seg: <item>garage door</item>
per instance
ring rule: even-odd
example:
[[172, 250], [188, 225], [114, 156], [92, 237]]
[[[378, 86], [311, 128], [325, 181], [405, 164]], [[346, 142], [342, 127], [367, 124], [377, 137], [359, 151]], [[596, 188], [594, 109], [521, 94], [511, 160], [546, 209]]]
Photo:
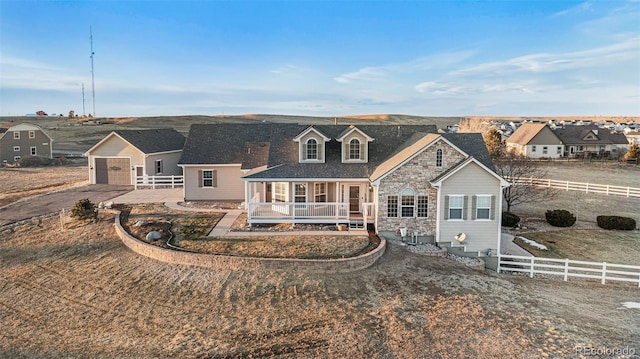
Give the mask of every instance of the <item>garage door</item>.
[[131, 183], [130, 158], [95, 158], [96, 184], [130, 185]]

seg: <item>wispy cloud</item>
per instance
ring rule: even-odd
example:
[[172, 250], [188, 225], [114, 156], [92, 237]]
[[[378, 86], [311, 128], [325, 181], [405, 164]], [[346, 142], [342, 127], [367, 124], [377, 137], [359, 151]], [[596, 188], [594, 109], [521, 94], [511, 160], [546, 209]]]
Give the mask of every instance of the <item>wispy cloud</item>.
[[592, 3], [591, 1], [587, 1], [577, 5], [555, 13], [550, 17], [559, 17], [574, 14], [586, 12], [591, 10], [592, 8]]

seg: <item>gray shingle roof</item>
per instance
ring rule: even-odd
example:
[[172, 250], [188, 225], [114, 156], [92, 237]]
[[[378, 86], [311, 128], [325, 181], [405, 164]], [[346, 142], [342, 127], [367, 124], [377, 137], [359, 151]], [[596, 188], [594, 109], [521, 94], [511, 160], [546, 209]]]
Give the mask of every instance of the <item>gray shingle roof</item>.
[[[606, 129], [602, 129], [595, 125], [575, 125], [573, 126], [566, 126], [562, 128], [558, 128], [554, 129], [554, 133], [561, 139], [562, 143], [566, 145], [595, 144], [629, 144], [623, 133], [613, 133]], [[590, 140], [583, 139], [592, 131], [595, 131], [598, 139]]]
[[[356, 125], [358, 129], [374, 139], [369, 145], [369, 163], [350, 163], [346, 164], [341, 162], [341, 144], [335, 140], [348, 129], [349, 125], [313, 125], [317, 130], [333, 140], [325, 144], [325, 163], [298, 163], [298, 144], [292, 140], [310, 125], [274, 123], [246, 124], [226, 124], [192, 124], [179, 164], [184, 165], [211, 164], [242, 164], [242, 168], [249, 169], [256, 165], [267, 165], [268, 169], [248, 176], [246, 178], [367, 178], [380, 163], [407, 146], [407, 141], [416, 134], [437, 133], [436, 125]], [[468, 154], [472, 155], [489, 168], [494, 169], [481, 136], [477, 134], [451, 134], [444, 137]], [[269, 143], [268, 147], [258, 147], [258, 143]], [[253, 151], [251, 157], [246, 153], [249, 148]]]
[[146, 154], [170, 151], [181, 150], [185, 143], [185, 137], [174, 129], [165, 129], [137, 130], [116, 130], [114, 132], [123, 138], [141, 151]]

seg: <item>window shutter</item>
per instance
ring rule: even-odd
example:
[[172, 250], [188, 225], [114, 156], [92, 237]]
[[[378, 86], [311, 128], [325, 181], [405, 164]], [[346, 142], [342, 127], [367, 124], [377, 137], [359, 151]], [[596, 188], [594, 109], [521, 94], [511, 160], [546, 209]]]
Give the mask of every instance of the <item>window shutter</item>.
[[319, 141], [317, 145], [317, 159], [322, 161], [324, 159], [324, 155], [323, 142], [321, 141]]
[[495, 219], [496, 201], [496, 196], [494, 195], [492, 196], [491, 197], [491, 206], [490, 215], [490, 219], [493, 220]]
[[474, 195], [472, 197], [472, 218], [470, 219], [475, 220], [477, 219], [477, 197], [478, 196]]
[[307, 158], [307, 151], [308, 145], [306, 142], [305, 144], [301, 143], [300, 146], [302, 150], [302, 154], [301, 157], [302, 161], [306, 160]]
[[361, 142], [359, 148], [359, 158], [360, 160], [364, 160], [365, 159], [364, 150], [364, 142]]
[[449, 219], [449, 197], [448, 195], [444, 197], [444, 219], [447, 220]]
[[213, 170], [212, 173], [212, 187], [217, 187], [217, 170]]
[[343, 148], [342, 155], [343, 161], [349, 159], [349, 143], [345, 141], [344, 143], [343, 141]]
[[203, 172], [202, 170], [198, 170], [198, 187], [203, 187]]
[[467, 220], [468, 204], [468, 196], [464, 196], [463, 203], [463, 220]]

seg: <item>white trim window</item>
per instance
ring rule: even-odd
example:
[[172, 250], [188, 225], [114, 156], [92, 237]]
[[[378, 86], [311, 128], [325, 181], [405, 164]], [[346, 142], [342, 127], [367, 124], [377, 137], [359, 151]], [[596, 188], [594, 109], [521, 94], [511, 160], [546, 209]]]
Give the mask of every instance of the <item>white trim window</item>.
[[443, 165], [443, 150], [441, 149], [437, 149], [436, 152], [436, 167], [442, 167]]
[[34, 139], [35, 137], [35, 131], [30, 131], [28, 132], [28, 136], [30, 139]]
[[30, 147], [30, 152], [31, 156], [37, 156], [37, 147]]
[[532, 147], [532, 152], [536, 152], [537, 148], [537, 146], [536, 145], [532, 145], [531, 149]]
[[18, 131], [14, 131], [13, 133], [13, 137], [15, 140], [19, 140], [20, 138], [20, 132]]
[[294, 186], [294, 202], [299, 203], [303, 203], [307, 202], [307, 184], [305, 183], [296, 183]]
[[398, 216], [398, 196], [396, 195], [389, 195], [387, 198], [387, 217], [392, 218], [397, 218]]
[[542, 152], [544, 156], [545, 155], [548, 154], [548, 146], [543, 146]]
[[402, 190], [401, 197], [401, 216], [404, 218], [413, 218], [415, 209], [415, 194], [413, 190], [409, 188]]
[[314, 186], [314, 198], [315, 202], [327, 202], [327, 183], [325, 182], [321, 182], [319, 183], [315, 183]]
[[274, 203], [275, 202], [287, 202], [288, 198], [288, 183], [286, 182], [274, 182], [273, 185], [273, 194], [272, 194]]
[[349, 155], [348, 159], [351, 160], [360, 160], [361, 158], [361, 146], [360, 142], [361, 141], [356, 138], [354, 138], [350, 140], [349, 145]]
[[316, 139], [315, 138], [311, 138], [307, 140], [306, 147], [306, 160], [317, 160], [318, 158], [318, 143]]
[[476, 219], [481, 220], [486, 220], [490, 219], [491, 209], [491, 195], [477, 195], [476, 198]]
[[163, 172], [163, 160], [161, 159], [156, 159], [155, 162], [155, 173], [156, 175], [164, 173]]
[[215, 170], [201, 170], [200, 173], [200, 187], [207, 188], [213, 188], [217, 187], [217, 171]]
[[562, 153], [562, 146], [557, 146], [557, 150], [556, 154], [559, 155], [563, 154]]
[[21, 156], [14, 156], [14, 162], [16, 162], [20, 160], [21, 158]]
[[428, 196], [424, 195], [421, 195], [417, 196], [417, 217], [420, 218], [424, 218], [428, 217]]
[[465, 219], [465, 196], [461, 195], [450, 195], [445, 198], [445, 213], [447, 217], [446, 219], [453, 220], [461, 220]]
[[14, 152], [19, 152], [21, 150], [20, 146], [14, 146], [13, 149]]

